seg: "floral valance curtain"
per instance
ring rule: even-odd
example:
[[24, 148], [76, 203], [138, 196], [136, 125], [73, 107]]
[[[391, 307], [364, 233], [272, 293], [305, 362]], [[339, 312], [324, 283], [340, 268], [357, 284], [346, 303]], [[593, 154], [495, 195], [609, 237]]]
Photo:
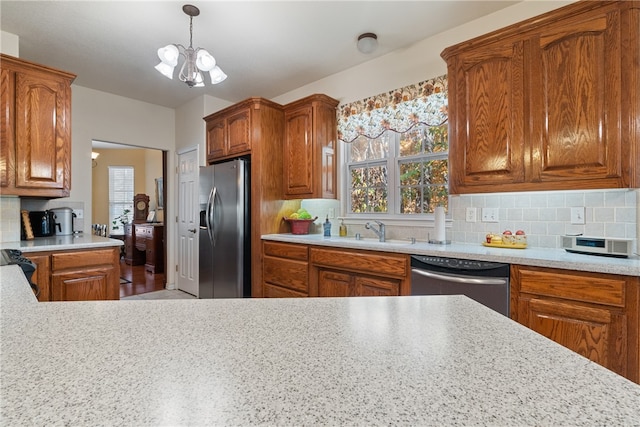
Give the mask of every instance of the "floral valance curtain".
[[429, 80], [358, 101], [340, 106], [338, 110], [338, 138], [347, 143], [351, 143], [362, 135], [374, 140], [387, 130], [403, 133], [420, 123], [430, 126], [437, 126], [446, 122], [448, 117], [447, 110], [447, 76], [443, 75]]

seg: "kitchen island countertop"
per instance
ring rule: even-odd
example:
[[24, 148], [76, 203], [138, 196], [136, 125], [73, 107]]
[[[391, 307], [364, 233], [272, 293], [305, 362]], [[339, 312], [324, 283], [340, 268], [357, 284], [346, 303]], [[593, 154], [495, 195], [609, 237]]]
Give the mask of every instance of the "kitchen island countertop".
[[4, 242], [0, 243], [0, 249], [18, 249], [25, 253], [31, 252], [48, 251], [73, 250], [78, 249], [91, 249], [103, 247], [121, 246], [125, 243], [120, 240], [90, 234], [78, 233], [80, 234], [45, 237], [39, 237], [32, 240], [27, 240], [11, 242]]
[[150, 426], [177, 425], [635, 425], [640, 424], [640, 386], [616, 374], [465, 297], [450, 296], [276, 299], [148, 300], [37, 303], [18, 265], [0, 267], [1, 286], [0, 425]]
[[486, 247], [481, 244], [457, 243], [442, 245], [419, 242], [412, 244], [408, 241], [394, 241], [382, 243], [374, 239], [357, 240], [353, 237], [325, 237], [319, 234], [297, 235], [287, 233], [262, 235], [263, 240], [355, 249], [380, 251], [418, 255], [436, 256], [496, 262], [582, 271], [633, 276], [640, 276], [640, 256], [634, 255], [628, 258], [617, 258], [571, 253], [562, 249], [542, 248], [511, 249]]

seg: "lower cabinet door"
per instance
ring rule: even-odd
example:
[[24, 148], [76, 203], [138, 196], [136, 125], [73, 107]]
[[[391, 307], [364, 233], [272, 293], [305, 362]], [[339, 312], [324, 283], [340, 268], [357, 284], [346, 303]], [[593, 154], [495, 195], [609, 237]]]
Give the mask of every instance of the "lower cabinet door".
[[32, 277], [31, 281], [37, 285], [39, 289], [38, 301], [42, 302], [45, 301], [50, 301], [51, 297], [50, 292], [50, 276], [51, 264], [49, 255], [36, 255], [26, 254], [31, 261], [36, 265], [36, 269]]
[[548, 338], [621, 375], [627, 375], [627, 355], [625, 346], [620, 346], [625, 340], [627, 318], [621, 310], [603, 307], [598, 308], [570, 301], [547, 300], [540, 298], [533, 298], [529, 300], [523, 298], [521, 302], [522, 308], [527, 312], [527, 320], [525, 325]]
[[321, 269], [319, 272], [318, 281], [318, 296], [323, 297], [342, 297], [355, 296], [353, 283], [354, 283], [352, 274]]
[[51, 301], [75, 301], [98, 300], [115, 300], [119, 299], [119, 288], [111, 286], [114, 282], [118, 282], [118, 277], [115, 277], [117, 271], [113, 268], [100, 268], [100, 269], [71, 272], [55, 273], [52, 276], [51, 290], [52, 290]]
[[399, 296], [400, 280], [381, 278], [377, 278], [362, 276], [356, 276], [355, 280], [356, 294], [359, 296]]

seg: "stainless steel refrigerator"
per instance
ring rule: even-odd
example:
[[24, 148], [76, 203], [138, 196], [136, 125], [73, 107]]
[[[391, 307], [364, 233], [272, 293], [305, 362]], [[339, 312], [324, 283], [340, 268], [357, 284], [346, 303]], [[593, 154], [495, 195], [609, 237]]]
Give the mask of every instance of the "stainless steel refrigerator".
[[246, 158], [233, 160], [200, 168], [199, 186], [200, 220], [199, 243], [199, 298], [241, 298], [250, 296], [251, 271], [250, 266], [250, 207], [249, 162]]

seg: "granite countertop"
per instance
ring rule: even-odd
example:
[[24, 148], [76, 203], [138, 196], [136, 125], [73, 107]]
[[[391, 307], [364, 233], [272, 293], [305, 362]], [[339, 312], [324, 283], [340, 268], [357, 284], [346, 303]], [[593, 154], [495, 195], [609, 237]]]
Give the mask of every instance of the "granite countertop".
[[64, 250], [87, 249], [115, 246], [120, 246], [125, 245], [123, 241], [117, 239], [113, 239], [90, 234], [79, 233], [79, 234], [59, 236], [43, 237], [38, 237], [32, 240], [27, 240], [12, 242], [6, 242], [0, 243], [0, 249], [18, 249], [25, 253], [31, 252]]
[[426, 242], [417, 242], [413, 245], [410, 241], [393, 240], [383, 243], [375, 239], [368, 239], [357, 240], [353, 237], [325, 237], [319, 234], [298, 235], [290, 234], [271, 234], [262, 236], [263, 240], [345, 248], [381, 251], [406, 254], [426, 255], [506, 263], [582, 271], [636, 276], [640, 276], [640, 257], [636, 255], [628, 258], [617, 258], [570, 253], [562, 249], [537, 248], [513, 249], [486, 247], [481, 244], [471, 244], [457, 243], [444, 245], [430, 244]]
[[18, 266], [1, 267], [0, 324], [3, 345], [0, 354], [0, 425], [150, 426], [215, 425], [537, 425], [640, 425], [640, 386], [592, 362], [464, 296], [192, 300], [149, 300], [37, 303]]

